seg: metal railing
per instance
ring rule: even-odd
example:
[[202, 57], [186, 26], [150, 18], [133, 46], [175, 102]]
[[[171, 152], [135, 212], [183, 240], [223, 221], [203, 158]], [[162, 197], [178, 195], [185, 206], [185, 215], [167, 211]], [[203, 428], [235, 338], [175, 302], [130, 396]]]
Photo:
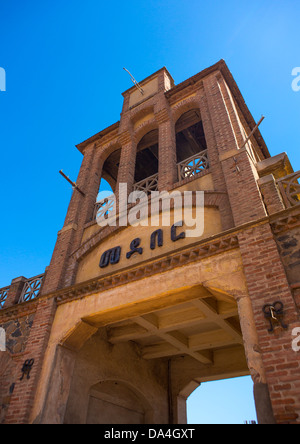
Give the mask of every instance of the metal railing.
[[199, 173], [209, 169], [209, 163], [208, 159], [207, 150], [204, 150], [192, 156], [177, 164], [178, 168], [178, 177], [179, 181], [196, 176]]
[[42, 274], [29, 279], [24, 283], [24, 286], [20, 297], [18, 303], [26, 302], [36, 298], [38, 297], [41, 289], [44, 277], [44, 274]]
[[300, 203], [300, 185], [299, 181], [300, 177], [300, 171], [291, 174], [277, 180], [276, 182], [282, 196], [285, 206], [288, 208], [292, 207]]
[[0, 289], [0, 309], [3, 308], [5, 302], [7, 298], [8, 292], [10, 287], [5, 287]]

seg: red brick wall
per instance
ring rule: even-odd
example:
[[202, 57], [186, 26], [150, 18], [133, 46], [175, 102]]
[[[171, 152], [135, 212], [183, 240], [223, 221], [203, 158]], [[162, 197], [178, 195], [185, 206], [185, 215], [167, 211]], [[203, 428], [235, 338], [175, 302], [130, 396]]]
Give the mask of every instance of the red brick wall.
[[[269, 224], [263, 224], [244, 231], [239, 237], [240, 247], [249, 294], [251, 298], [261, 353], [265, 368], [274, 414], [278, 423], [286, 423], [300, 422], [300, 383], [299, 379], [300, 367], [300, 356], [292, 348], [292, 329], [300, 325], [296, 307], [279, 253], [272, 233]], [[285, 316], [284, 321], [289, 327], [287, 331], [279, 328], [273, 333], [268, 332], [269, 324], [262, 311], [265, 304], [270, 304], [280, 300], [284, 305]]]
[[[41, 371], [44, 354], [48, 341], [55, 312], [55, 302], [53, 298], [39, 301], [34, 322], [28, 340], [25, 353], [14, 359], [16, 367], [15, 374], [15, 387], [10, 402], [5, 419], [5, 424], [23, 424], [28, 423], [31, 409], [33, 405], [35, 395]], [[22, 366], [26, 359], [34, 359], [34, 363], [30, 375], [30, 380], [25, 376], [20, 382]]]

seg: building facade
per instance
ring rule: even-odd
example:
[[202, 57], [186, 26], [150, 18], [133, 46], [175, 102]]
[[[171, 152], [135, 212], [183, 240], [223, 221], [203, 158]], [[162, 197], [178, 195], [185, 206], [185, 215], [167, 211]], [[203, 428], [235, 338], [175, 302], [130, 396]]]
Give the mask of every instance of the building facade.
[[[299, 327], [300, 289], [300, 201], [299, 172], [294, 172], [286, 153], [271, 157], [260, 132], [225, 62], [221, 61], [177, 85], [164, 67], [124, 93], [121, 120], [77, 146], [84, 157], [63, 226], [59, 232], [50, 265], [42, 275], [29, 279], [22, 277], [14, 279], [9, 287], [0, 289], [0, 326], [6, 337], [6, 350], [0, 352], [0, 423], [26, 423], [181, 424], [186, 422], [186, 398], [203, 382], [245, 375], [252, 375], [258, 423], [300, 424], [300, 353], [296, 334]], [[158, 198], [157, 224], [151, 223], [149, 210], [153, 192], [164, 192], [183, 196], [185, 191], [191, 198], [190, 207], [196, 210], [198, 194], [203, 200], [203, 228], [196, 237], [187, 235], [188, 229], [186, 221], [181, 224], [174, 198], [170, 200], [170, 223], [161, 223], [166, 209]], [[109, 183], [115, 195], [114, 211], [109, 199], [96, 200], [102, 178]], [[132, 200], [132, 191], [143, 191], [146, 202]], [[109, 220], [113, 213], [117, 223], [99, 227], [99, 220]], [[134, 212], [141, 223], [135, 226], [126, 222]]]

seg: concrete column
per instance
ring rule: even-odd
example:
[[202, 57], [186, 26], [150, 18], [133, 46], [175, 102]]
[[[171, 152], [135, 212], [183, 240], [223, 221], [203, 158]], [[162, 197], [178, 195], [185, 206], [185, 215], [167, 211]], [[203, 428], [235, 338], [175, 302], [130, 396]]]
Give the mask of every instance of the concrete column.
[[46, 399], [41, 417], [36, 419], [40, 424], [63, 424], [72, 378], [75, 363], [76, 353], [59, 345], [57, 347], [55, 361], [53, 366], [53, 370], [49, 384]]
[[254, 396], [258, 422], [260, 424], [275, 424], [276, 422], [274, 418], [268, 387], [266, 380], [266, 376], [260, 348], [258, 344], [258, 337], [255, 324], [251, 301], [249, 295], [245, 295], [237, 299], [240, 323], [242, 331], [246, 357], [249, 369], [254, 385]]

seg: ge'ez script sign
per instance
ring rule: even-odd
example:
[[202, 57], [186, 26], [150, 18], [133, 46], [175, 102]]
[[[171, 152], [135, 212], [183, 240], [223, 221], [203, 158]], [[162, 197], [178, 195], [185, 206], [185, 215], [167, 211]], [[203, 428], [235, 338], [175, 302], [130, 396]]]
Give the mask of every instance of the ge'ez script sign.
[[[119, 263], [121, 258], [122, 250], [122, 246], [116, 246], [104, 252], [101, 257], [99, 265], [102, 269], [107, 267], [109, 264], [113, 265]], [[144, 249], [141, 238], [135, 238], [130, 242], [130, 246], [126, 253], [126, 259], [130, 259], [134, 254], [141, 255], [143, 254]], [[150, 249], [154, 250], [158, 247], [163, 247], [164, 241], [164, 237], [165, 233], [163, 229], [158, 229], [153, 231], [150, 237]], [[174, 224], [171, 228], [169, 234], [172, 242], [175, 242], [186, 237], [186, 232], [177, 228], [182, 227], [183, 223], [182, 221]]]

